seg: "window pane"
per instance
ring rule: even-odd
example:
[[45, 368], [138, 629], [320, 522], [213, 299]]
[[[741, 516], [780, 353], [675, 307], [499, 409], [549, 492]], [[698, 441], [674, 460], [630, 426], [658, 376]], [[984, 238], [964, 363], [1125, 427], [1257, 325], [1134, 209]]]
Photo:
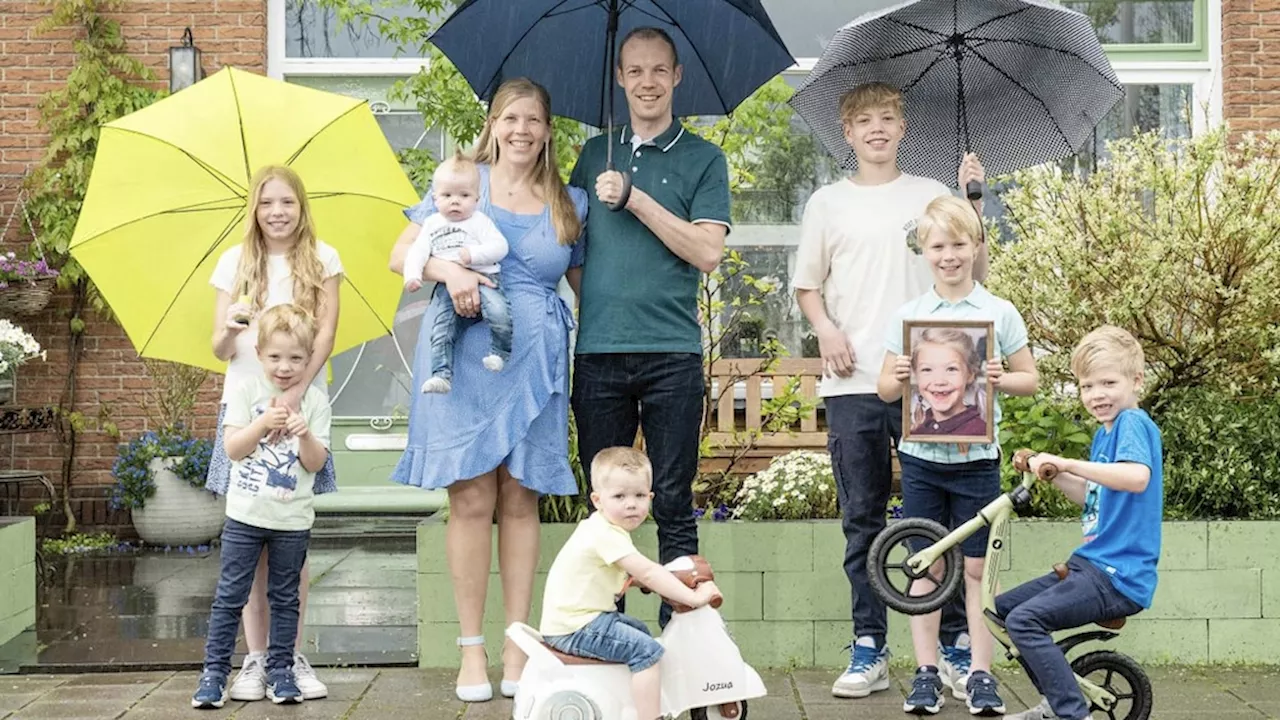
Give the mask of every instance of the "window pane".
[[1196, 0], [1138, 0], [1128, 1], [1106, 0], [1068, 0], [1064, 5], [1089, 16], [1092, 21], [1100, 41], [1104, 44], [1189, 44], [1195, 41]]
[[[286, 30], [286, 58], [389, 58], [395, 56], [396, 44], [377, 35], [376, 22], [366, 26], [353, 26], [339, 22], [334, 9], [321, 7], [313, 0], [285, 0]], [[382, 17], [420, 17], [422, 13], [411, 0], [374, 0], [375, 12]], [[438, 19], [444, 19], [452, 9], [451, 4]]]
[[1106, 142], [1138, 133], [1158, 130], [1169, 138], [1190, 137], [1193, 102], [1192, 86], [1188, 84], [1146, 84], [1125, 86], [1125, 98], [1112, 109], [1095, 130], [1092, 138], [1076, 157], [1082, 168], [1094, 168], [1097, 161], [1107, 157]]
[[902, 0], [761, 0], [780, 36], [793, 56], [798, 59], [819, 57], [837, 30], [863, 14], [898, 4]]
[[[808, 321], [799, 310], [790, 287], [791, 273], [794, 267], [796, 252], [794, 246], [777, 245], [773, 246], [747, 246], [735, 247], [747, 264], [744, 273], [756, 278], [769, 278], [778, 289], [769, 296], [763, 304], [743, 311], [735, 329], [722, 338], [721, 353], [723, 358], [758, 357], [760, 341], [775, 337], [787, 348], [792, 357], [818, 357], [816, 340], [806, 342], [805, 338], [811, 331]], [[742, 282], [730, 280], [719, 292], [727, 306], [720, 319], [721, 323], [728, 322], [734, 311], [729, 307], [735, 297], [746, 299], [749, 295]]]

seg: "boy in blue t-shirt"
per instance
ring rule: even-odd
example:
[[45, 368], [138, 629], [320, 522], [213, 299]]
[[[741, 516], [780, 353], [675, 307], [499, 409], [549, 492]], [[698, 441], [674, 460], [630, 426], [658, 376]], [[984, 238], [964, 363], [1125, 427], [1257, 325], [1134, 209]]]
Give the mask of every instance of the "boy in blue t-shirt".
[[1151, 605], [1156, 586], [1163, 508], [1161, 432], [1146, 412], [1137, 407], [1145, 363], [1141, 346], [1128, 332], [1112, 326], [1102, 326], [1084, 337], [1073, 353], [1071, 367], [1078, 381], [1082, 404], [1103, 425], [1094, 435], [1089, 462], [1041, 453], [1029, 460], [1033, 471], [1048, 462], [1060, 469], [1052, 483], [1081, 507], [1084, 541], [1068, 561], [1069, 574], [1061, 582], [1054, 572], [996, 597], [996, 606], [1033, 682], [1046, 698], [1037, 707], [1015, 715], [1006, 716], [1006, 720], [1089, 719], [1089, 707], [1062, 652], [1055, 646], [1051, 632], [1136, 614]]

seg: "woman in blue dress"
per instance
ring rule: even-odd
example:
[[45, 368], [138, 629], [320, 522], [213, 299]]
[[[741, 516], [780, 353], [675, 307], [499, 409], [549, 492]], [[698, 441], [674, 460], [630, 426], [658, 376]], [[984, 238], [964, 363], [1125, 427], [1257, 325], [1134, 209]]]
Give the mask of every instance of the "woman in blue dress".
[[[391, 479], [428, 489], [447, 488], [450, 506], [445, 544], [460, 627], [461, 664], [455, 692], [466, 702], [489, 701], [494, 693], [486, 675], [487, 658], [483, 644], [483, 613], [490, 565], [492, 524], [497, 510], [499, 559], [506, 623], [528, 620], [539, 553], [539, 494], [572, 495], [578, 492], [568, 455], [569, 336], [574, 316], [555, 290], [570, 265], [572, 245], [579, 240], [587, 205], [586, 194], [561, 182], [550, 125], [550, 98], [543, 88], [523, 78], [505, 82], [496, 92], [475, 153], [481, 175], [479, 209], [493, 219], [511, 247], [501, 264], [500, 280], [510, 308], [514, 330], [511, 358], [500, 372], [487, 371], [481, 361], [490, 348], [489, 327], [483, 320], [467, 327], [456, 344], [452, 389], [446, 394], [413, 394], [407, 447]], [[424, 280], [444, 283], [460, 316], [475, 317], [479, 309], [478, 285], [487, 279], [452, 262], [432, 258], [424, 270]], [[405, 212], [411, 222], [392, 252], [391, 268], [398, 273], [421, 222], [434, 211], [430, 190], [422, 202]], [[526, 658], [513, 644], [504, 645], [502, 695], [512, 697]], [[412, 388], [417, 389], [431, 374], [430, 328], [424, 327], [416, 347]]]

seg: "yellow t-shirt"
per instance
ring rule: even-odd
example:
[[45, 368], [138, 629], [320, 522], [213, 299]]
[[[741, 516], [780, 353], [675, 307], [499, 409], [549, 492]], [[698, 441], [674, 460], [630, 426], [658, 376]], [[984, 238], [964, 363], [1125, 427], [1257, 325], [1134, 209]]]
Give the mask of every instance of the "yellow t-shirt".
[[627, 573], [615, 564], [618, 560], [637, 552], [627, 530], [610, 522], [598, 510], [579, 524], [556, 558], [549, 572], [545, 587], [540, 632], [544, 635], [566, 635], [581, 629], [602, 613], [615, 609], [615, 599], [625, 582]]

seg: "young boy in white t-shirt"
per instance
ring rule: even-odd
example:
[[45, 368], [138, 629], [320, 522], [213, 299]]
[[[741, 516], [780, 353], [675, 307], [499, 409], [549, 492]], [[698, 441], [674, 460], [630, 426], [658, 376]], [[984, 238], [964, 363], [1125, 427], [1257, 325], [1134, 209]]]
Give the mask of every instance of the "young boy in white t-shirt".
[[[312, 385], [306, 388], [299, 412], [293, 412], [280, 400], [286, 391], [302, 382], [315, 345], [316, 329], [312, 317], [294, 304], [279, 304], [265, 311], [258, 319], [257, 353], [264, 372], [237, 385], [229, 398], [224, 421], [225, 449], [232, 462], [226, 508], [227, 519], [221, 538], [221, 571], [210, 616], [203, 671], [191, 703], [197, 709], [221, 708], [228, 698], [227, 680], [241, 617], [264, 547], [268, 558], [268, 589], [270, 624], [266, 695], [277, 705], [304, 701], [292, 669], [299, 611], [299, 583], [315, 515], [313, 503], [315, 475], [327, 461], [331, 415], [327, 394]], [[273, 438], [273, 431], [283, 431], [278, 440]]]
[[[910, 244], [916, 223], [931, 200], [952, 191], [936, 180], [903, 174], [897, 165], [898, 146], [907, 131], [901, 92], [883, 83], [869, 83], [850, 90], [839, 101], [844, 133], [857, 158], [857, 173], [816, 190], [805, 207], [792, 284], [798, 304], [817, 334], [825, 371], [820, 385], [829, 429], [828, 439], [846, 539], [845, 570], [851, 584], [854, 634], [848, 667], [832, 685], [836, 697], [855, 698], [888, 688], [887, 609], [870, 588], [865, 559], [872, 540], [884, 527], [892, 480], [891, 447], [901, 436], [901, 403], [888, 404], [879, 399], [876, 386], [884, 354], [883, 329], [898, 307], [927, 291], [932, 281], [930, 269]], [[957, 697], [962, 697], [969, 665], [969, 645], [962, 601], [944, 607], [941, 634], [943, 649], [942, 670]], [[958, 170], [959, 188], [985, 177], [976, 156], [968, 155]], [[975, 277], [985, 279], [987, 250], [984, 242], [975, 263]]]
[[591, 461], [592, 506], [598, 509], [579, 524], [554, 561], [546, 580], [540, 631], [546, 644], [564, 653], [628, 665], [632, 673], [632, 690], [637, 720], [660, 720], [661, 644], [651, 636], [644, 623], [616, 610], [616, 597], [622, 591], [628, 575], [669, 601], [692, 607], [707, 605], [719, 592], [713, 581], [699, 584], [696, 590], [687, 587], [664, 567], [639, 553], [629, 535], [647, 518], [652, 497], [652, 466], [645, 454], [628, 446], [602, 449]]
[[503, 368], [511, 353], [513, 327], [509, 307], [500, 285], [500, 261], [507, 255], [510, 245], [492, 220], [477, 209], [480, 193], [480, 174], [475, 162], [460, 153], [438, 165], [433, 176], [431, 190], [436, 212], [426, 218], [417, 238], [407, 252], [404, 267], [404, 288], [411, 293], [421, 287], [424, 268], [432, 256], [456, 263], [488, 277], [495, 286], [479, 285], [481, 312], [479, 318], [463, 318], [457, 314], [451, 297], [444, 283], [436, 284], [427, 312], [431, 322], [432, 374], [421, 387], [423, 393], [445, 393], [451, 389], [454, 346], [465, 326], [482, 318], [489, 323], [491, 338], [491, 352], [481, 360], [486, 369], [496, 372]]

